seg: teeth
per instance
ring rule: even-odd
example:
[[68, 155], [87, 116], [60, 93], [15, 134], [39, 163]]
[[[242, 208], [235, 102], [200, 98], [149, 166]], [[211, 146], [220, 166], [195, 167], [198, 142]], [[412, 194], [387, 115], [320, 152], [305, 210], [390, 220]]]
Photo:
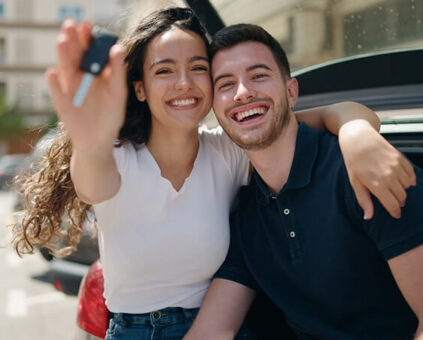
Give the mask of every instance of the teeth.
[[250, 110], [237, 113], [235, 117], [238, 121], [241, 121], [246, 118], [255, 115], [261, 115], [264, 113], [265, 109], [266, 108], [261, 107], [259, 108], [255, 108]]
[[185, 106], [195, 104], [197, 100], [193, 98], [190, 99], [176, 100], [175, 100], [171, 102], [171, 105], [176, 106]]

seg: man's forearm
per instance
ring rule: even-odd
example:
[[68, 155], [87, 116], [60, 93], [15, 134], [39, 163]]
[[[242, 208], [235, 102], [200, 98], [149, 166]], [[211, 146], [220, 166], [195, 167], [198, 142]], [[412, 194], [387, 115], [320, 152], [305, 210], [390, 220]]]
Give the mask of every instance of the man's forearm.
[[191, 328], [184, 338], [184, 340], [229, 340], [234, 338], [238, 331], [246, 315], [255, 295], [254, 291], [236, 282], [222, 279], [214, 279], [208, 291], [195, 321]]

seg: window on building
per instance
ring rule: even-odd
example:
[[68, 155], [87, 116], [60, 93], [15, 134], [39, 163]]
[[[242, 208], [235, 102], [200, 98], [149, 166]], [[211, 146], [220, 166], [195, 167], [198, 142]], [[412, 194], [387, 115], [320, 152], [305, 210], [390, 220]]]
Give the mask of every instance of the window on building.
[[59, 9], [59, 13], [58, 18], [59, 16], [59, 21], [62, 21], [69, 17], [68, 16], [67, 7], [65, 6], [60, 6]]
[[0, 19], [3, 19], [5, 15], [5, 7], [4, 3], [0, 1]]
[[283, 46], [284, 50], [287, 54], [292, 53], [294, 50], [294, 41], [295, 33], [294, 24], [295, 24], [294, 20], [295, 20], [293, 16], [290, 16], [287, 20], [288, 27], [288, 31], [287, 38], [283, 40], [280, 41], [281, 45]]
[[83, 19], [83, 10], [82, 8], [77, 6], [77, 7], [74, 8], [74, 10], [75, 20], [80, 21], [84, 20]]
[[6, 97], [7, 96], [6, 87], [6, 82], [2, 81], [0, 81], [0, 98]]
[[32, 62], [32, 50], [33, 40], [27, 37], [18, 37], [16, 40], [16, 55], [15, 60], [17, 64], [28, 64]]
[[83, 9], [81, 6], [61, 5], [59, 8], [58, 18], [60, 22], [68, 18], [74, 19], [74, 20], [78, 21], [82, 21], [83, 19]]
[[29, 109], [33, 108], [34, 104], [34, 87], [32, 82], [28, 81], [19, 81], [17, 87], [17, 92], [18, 106], [23, 109]]
[[15, 0], [16, 19], [24, 21], [29, 20], [31, 20], [34, 12], [33, 3], [35, 2], [32, 0]]
[[0, 38], [0, 64], [4, 64], [6, 61], [6, 42], [5, 38], [1, 37]]

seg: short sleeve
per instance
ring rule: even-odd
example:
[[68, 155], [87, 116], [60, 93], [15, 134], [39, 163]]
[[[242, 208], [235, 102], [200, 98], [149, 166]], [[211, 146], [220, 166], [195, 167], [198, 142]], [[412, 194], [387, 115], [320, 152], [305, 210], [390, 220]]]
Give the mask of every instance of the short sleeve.
[[230, 247], [226, 259], [214, 276], [216, 278], [220, 278], [229, 280], [234, 281], [250, 288], [257, 291], [259, 287], [255, 280], [248, 269], [243, 254], [242, 249], [242, 245], [240, 241], [239, 232], [239, 225], [237, 222], [237, 213], [233, 212], [230, 219], [231, 226]]
[[115, 146], [113, 150], [113, 154], [116, 164], [118, 170], [121, 175], [125, 172], [126, 169], [128, 164], [128, 160], [131, 152], [135, 153], [136, 151], [133, 146], [133, 145], [128, 143], [121, 146]]
[[373, 218], [362, 223], [363, 228], [368, 235], [375, 243], [378, 249], [386, 260], [388, 260], [404, 253], [418, 246], [423, 244], [423, 173], [420, 168], [414, 167], [417, 178], [417, 185], [406, 190], [407, 194], [406, 202], [401, 212], [401, 218], [398, 219], [392, 218], [386, 210], [376, 198], [373, 198], [375, 212]]
[[232, 176], [235, 187], [239, 188], [241, 186], [247, 184], [249, 168], [249, 160], [244, 151], [231, 140], [221, 127], [218, 127], [210, 130], [205, 127], [200, 127], [199, 131], [201, 138], [206, 139], [208, 143], [213, 146], [216, 150], [224, 159]]

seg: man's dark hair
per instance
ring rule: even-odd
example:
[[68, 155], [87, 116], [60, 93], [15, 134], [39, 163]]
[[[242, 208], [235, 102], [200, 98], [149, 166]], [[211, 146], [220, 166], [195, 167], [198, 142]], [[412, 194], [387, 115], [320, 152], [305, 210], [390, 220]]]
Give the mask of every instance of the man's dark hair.
[[213, 37], [209, 50], [209, 57], [211, 61], [218, 51], [222, 49], [230, 48], [243, 42], [253, 41], [261, 43], [265, 45], [270, 49], [283, 77], [287, 76], [290, 79], [290, 66], [285, 52], [278, 41], [265, 30], [259, 26], [251, 24], [238, 24], [226, 27], [217, 32]]

